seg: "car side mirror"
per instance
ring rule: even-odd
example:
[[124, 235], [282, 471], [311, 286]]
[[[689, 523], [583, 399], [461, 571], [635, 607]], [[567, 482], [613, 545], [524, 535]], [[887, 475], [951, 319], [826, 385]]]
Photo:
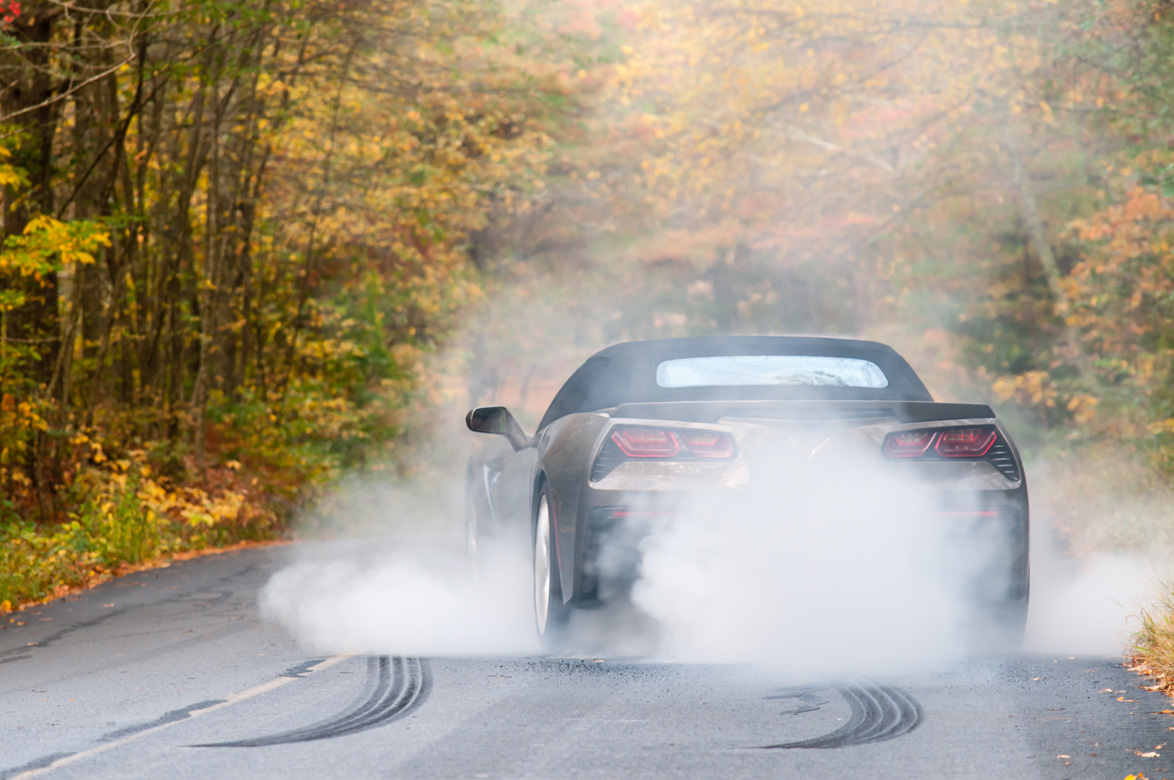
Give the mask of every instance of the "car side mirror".
[[500, 435], [505, 436], [516, 452], [530, 446], [530, 440], [512, 414], [504, 407], [478, 407], [471, 410], [466, 414], [466, 425], [472, 432]]

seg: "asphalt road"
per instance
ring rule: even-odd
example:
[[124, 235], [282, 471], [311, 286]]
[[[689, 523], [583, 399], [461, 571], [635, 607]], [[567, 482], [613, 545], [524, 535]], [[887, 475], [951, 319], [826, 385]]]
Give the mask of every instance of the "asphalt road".
[[123, 578], [76, 597], [14, 616], [0, 631], [0, 778], [201, 778], [220, 777], [559, 778], [1120, 778], [1141, 772], [1153, 779], [1174, 775], [1174, 718], [1162, 713], [1174, 704], [1140, 687], [1143, 681], [1112, 658], [1033, 657], [959, 660], [923, 673], [891, 677], [796, 681], [747, 667], [667, 664], [608, 658], [463, 660], [387, 657], [308, 657], [282, 628], [259, 619], [256, 591], [291, 552], [280, 547], [207, 557]]

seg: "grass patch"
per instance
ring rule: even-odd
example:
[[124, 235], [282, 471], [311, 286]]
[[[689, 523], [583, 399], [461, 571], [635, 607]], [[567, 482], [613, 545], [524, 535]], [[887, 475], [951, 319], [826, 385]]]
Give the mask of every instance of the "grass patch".
[[69, 486], [70, 497], [79, 508], [63, 522], [41, 523], [13, 520], [0, 524], [0, 613], [13, 610], [23, 604], [47, 600], [103, 580], [148, 561], [163, 560], [180, 553], [276, 538], [281, 526], [275, 513], [266, 507], [265, 498], [226, 481], [223, 473], [219, 485], [202, 489], [176, 486], [164, 477], [154, 477], [148, 466], [121, 461], [104, 468], [90, 468]]
[[1134, 637], [1133, 652], [1135, 670], [1154, 679], [1159, 689], [1170, 695], [1174, 695], [1174, 588], [1165, 585], [1158, 603], [1153, 607], [1142, 611], [1139, 617], [1142, 626]]

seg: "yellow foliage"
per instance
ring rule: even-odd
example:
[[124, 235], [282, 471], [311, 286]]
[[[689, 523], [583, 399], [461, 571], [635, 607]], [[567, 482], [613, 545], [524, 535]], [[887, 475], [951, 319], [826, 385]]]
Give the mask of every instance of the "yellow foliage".
[[1027, 406], [1039, 406], [1054, 407], [1057, 393], [1052, 384], [1052, 379], [1047, 371], [1035, 370], [1016, 375], [1006, 375], [996, 378], [991, 388], [1002, 402], [1012, 400]]
[[10, 165], [0, 164], [0, 187], [13, 187], [20, 186], [23, 182], [23, 178], [16, 168]]
[[1076, 394], [1071, 397], [1066, 405], [1067, 410], [1072, 413], [1073, 419], [1078, 425], [1085, 425], [1091, 421], [1095, 415], [1099, 399], [1093, 396], [1086, 394]]

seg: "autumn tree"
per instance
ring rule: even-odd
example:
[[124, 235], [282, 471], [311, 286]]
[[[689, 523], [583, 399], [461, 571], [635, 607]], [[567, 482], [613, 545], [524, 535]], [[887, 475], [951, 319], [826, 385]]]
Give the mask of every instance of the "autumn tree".
[[0, 66], [0, 122], [7, 123], [0, 180], [5, 189], [0, 395], [13, 416], [0, 418], [0, 479], [10, 495], [34, 497], [43, 517], [58, 515], [71, 501], [63, 495], [86, 465], [76, 460], [81, 439], [144, 459], [175, 480], [197, 479], [226, 459], [269, 472], [290, 489], [362, 459], [371, 442], [392, 438], [418, 378], [420, 355], [444, 340], [452, 313], [480, 294], [468, 247], [492, 211], [505, 221], [540, 187], [553, 126], [550, 96], [564, 91], [499, 42], [502, 14], [463, 3], [341, 3], [201, 0], [195, 3], [26, 3], [6, 23]]

